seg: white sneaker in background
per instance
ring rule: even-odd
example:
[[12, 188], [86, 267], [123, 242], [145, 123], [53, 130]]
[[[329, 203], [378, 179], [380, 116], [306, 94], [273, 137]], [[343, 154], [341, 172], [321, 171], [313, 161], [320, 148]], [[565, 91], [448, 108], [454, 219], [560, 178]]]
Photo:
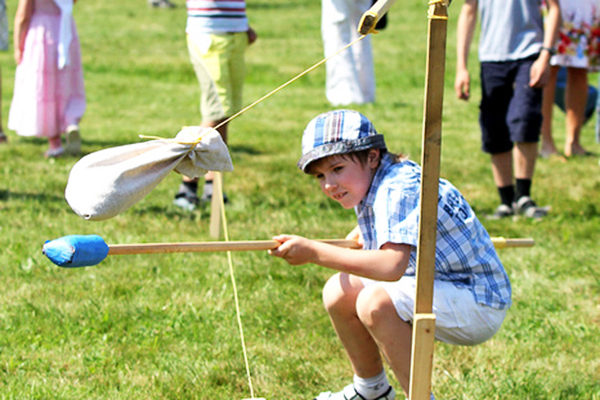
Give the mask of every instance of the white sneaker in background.
[[65, 133], [66, 139], [66, 151], [70, 154], [75, 156], [80, 154], [81, 150], [81, 140], [80, 133], [78, 125], [73, 124], [68, 126]]

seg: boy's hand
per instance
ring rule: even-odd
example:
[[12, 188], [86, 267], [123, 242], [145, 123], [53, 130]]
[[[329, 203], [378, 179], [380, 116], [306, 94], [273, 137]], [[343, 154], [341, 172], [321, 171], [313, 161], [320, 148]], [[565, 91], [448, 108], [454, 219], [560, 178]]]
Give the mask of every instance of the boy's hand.
[[257, 34], [250, 26], [247, 32], [248, 40], [248, 44], [250, 45], [254, 43], [257, 39]]
[[272, 238], [274, 240], [282, 244], [276, 249], [267, 251], [270, 255], [282, 258], [292, 265], [300, 265], [312, 262], [314, 258], [314, 254], [312, 246], [314, 241], [298, 236], [292, 235], [279, 235]]
[[351, 240], [356, 241], [358, 245], [362, 248], [364, 243], [362, 233], [359, 226], [358, 225], [346, 236], [346, 240]]
[[470, 76], [468, 70], [461, 70], [457, 71], [455, 81], [455, 92], [458, 99], [463, 100], [469, 100], [470, 96]]
[[550, 54], [545, 51], [541, 51], [540, 55], [536, 61], [532, 65], [530, 72], [530, 81], [529, 85], [533, 88], [542, 88], [547, 84], [550, 79]]

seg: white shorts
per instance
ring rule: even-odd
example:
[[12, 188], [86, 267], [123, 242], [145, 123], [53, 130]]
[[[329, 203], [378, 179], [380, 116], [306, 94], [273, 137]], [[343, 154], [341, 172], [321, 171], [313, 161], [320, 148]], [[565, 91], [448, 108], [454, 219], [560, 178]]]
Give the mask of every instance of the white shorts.
[[[442, 342], [457, 345], [473, 345], [481, 343], [492, 337], [499, 329], [506, 315], [506, 310], [498, 310], [475, 302], [473, 294], [467, 288], [458, 288], [452, 282], [435, 280], [434, 284], [433, 313], [436, 317], [435, 338]], [[404, 276], [397, 282], [382, 282], [361, 278], [364, 285], [380, 284], [390, 297], [401, 319], [408, 322], [413, 322], [416, 288], [416, 278], [412, 276]]]

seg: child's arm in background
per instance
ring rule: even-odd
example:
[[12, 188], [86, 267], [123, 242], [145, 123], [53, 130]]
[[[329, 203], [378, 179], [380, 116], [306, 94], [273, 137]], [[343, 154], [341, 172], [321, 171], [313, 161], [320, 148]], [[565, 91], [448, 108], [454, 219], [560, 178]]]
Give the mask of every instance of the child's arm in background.
[[292, 265], [300, 265], [308, 263], [312, 263], [354, 275], [382, 281], [395, 281], [402, 277], [408, 265], [412, 246], [404, 244], [386, 243], [378, 250], [360, 250], [343, 248], [307, 239], [299, 236], [289, 235], [280, 235], [272, 238], [282, 244], [276, 249], [270, 250], [269, 254], [282, 258]]
[[34, 0], [20, 0], [16, 11], [14, 25], [14, 56], [16, 64], [20, 64], [28, 29], [29, 29], [29, 25], [33, 11]]
[[253, 28], [249, 27], [247, 32], [248, 40], [248, 44], [251, 45], [257, 40], [257, 34], [256, 32]]
[[[547, 0], [548, 12], [547, 16], [545, 20], [543, 45], [546, 49], [555, 47], [561, 21], [560, 6], [558, 0]], [[541, 51], [537, 59], [532, 65], [530, 71], [530, 87], [540, 88], [545, 86], [548, 82], [550, 78], [550, 59], [552, 55], [547, 52], [549, 51]]]
[[455, 84], [455, 90], [457, 97], [462, 100], [469, 100], [470, 96], [470, 75], [468, 71], [468, 59], [470, 46], [472, 41], [477, 21], [477, 2], [474, 0], [467, 0], [462, 6], [458, 21], [457, 34], [457, 60]]

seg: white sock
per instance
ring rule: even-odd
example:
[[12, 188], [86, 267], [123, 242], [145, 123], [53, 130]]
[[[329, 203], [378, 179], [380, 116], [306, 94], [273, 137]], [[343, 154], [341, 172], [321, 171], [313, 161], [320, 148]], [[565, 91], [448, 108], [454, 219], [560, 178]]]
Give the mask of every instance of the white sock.
[[359, 394], [367, 399], [376, 399], [385, 393], [386, 393], [390, 385], [384, 369], [379, 374], [373, 377], [369, 378], [362, 378], [354, 374], [354, 388]]

